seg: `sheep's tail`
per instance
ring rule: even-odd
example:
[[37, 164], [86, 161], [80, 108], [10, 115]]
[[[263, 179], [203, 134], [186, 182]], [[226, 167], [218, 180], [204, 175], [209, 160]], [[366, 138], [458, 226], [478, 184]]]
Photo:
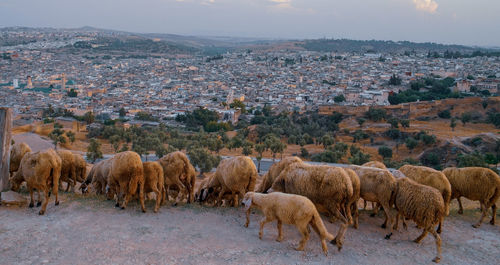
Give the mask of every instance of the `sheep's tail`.
[[268, 185], [269, 171], [262, 177], [262, 181], [259, 186], [258, 185], [255, 191], [260, 193], [264, 193], [266, 192], [268, 188], [267, 187]]
[[[498, 186], [495, 189], [495, 191], [493, 195], [490, 199], [490, 205], [494, 205], [500, 196], [500, 185], [496, 185]], [[500, 184], [500, 181], [497, 182]]]
[[249, 182], [246, 188], [247, 191], [254, 191], [255, 189], [256, 182], [257, 178], [257, 172], [252, 172], [251, 176], [250, 177]]
[[442, 195], [443, 197], [444, 202], [445, 206], [445, 216], [447, 216], [449, 215], [449, 211], [451, 196], [451, 191], [447, 190], [444, 190]]
[[143, 169], [137, 166], [134, 166], [134, 168], [130, 170], [128, 190], [129, 194], [136, 194], [136, 191], [137, 193], [139, 186], [138, 188], [139, 181], [142, 177], [142, 181], [144, 182], [144, 174]]
[[334, 236], [327, 231], [321, 218], [318, 212], [316, 211], [315, 211], [311, 220], [310, 223], [313, 228], [318, 234], [321, 237], [319, 238], [324, 238], [328, 240], [328, 241], [332, 241], [334, 238]]

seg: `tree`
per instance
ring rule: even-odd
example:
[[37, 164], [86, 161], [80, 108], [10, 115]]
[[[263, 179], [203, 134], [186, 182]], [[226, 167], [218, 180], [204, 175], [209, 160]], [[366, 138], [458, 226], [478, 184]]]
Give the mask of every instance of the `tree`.
[[123, 108], [124, 107], [120, 108], [119, 112], [119, 116], [121, 117], [125, 117], [127, 113], [125, 109]]
[[385, 159], [390, 158], [388, 159], [392, 158], [392, 149], [386, 146], [382, 146], [378, 148], [378, 154], [382, 156]]
[[421, 156], [420, 161], [424, 166], [427, 166], [435, 168], [439, 168], [440, 166], [440, 162], [439, 155], [433, 152], [426, 152]]
[[237, 99], [236, 99], [230, 104], [230, 108], [236, 109], [240, 109], [242, 114], [246, 113], [246, 107], [244, 103]]
[[460, 120], [461, 118], [461, 122], [463, 123], [463, 126], [465, 126], [467, 122], [470, 122], [472, 118], [472, 117], [471, 113], [465, 112], [467, 113], [464, 113], [462, 114]]
[[266, 145], [261, 143], [262, 144], [256, 144], [254, 148], [254, 149], [257, 153], [258, 154], [256, 158], [258, 162], [258, 171], [260, 174], [260, 164], [263, 154], [267, 148], [266, 149]]
[[243, 155], [248, 156], [252, 154], [252, 145], [244, 145], [242, 149], [242, 153]]
[[396, 118], [392, 117], [387, 121], [391, 126], [391, 128], [395, 129], [399, 128], [398, 127], [399, 120]]
[[488, 167], [488, 165], [484, 158], [480, 153], [476, 152], [469, 154], [459, 154], [457, 158], [458, 163], [457, 164], [458, 167]]
[[400, 123], [403, 128], [409, 128], [410, 126], [410, 120], [408, 119], [402, 119], [404, 120], [400, 120]]
[[64, 135], [65, 133], [65, 131], [61, 129], [62, 127], [59, 123], [55, 123], [54, 125], [54, 129], [48, 136], [53, 142], [55, 148], [57, 151], [57, 147], [58, 143], [64, 144], [65, 142], [66, 144], [66, 139]]
[[120, 152], [124, 152], [129, 150], [127, 143], [123, 143], [122, 148], [118, 151]]
[[192, 164], [200, 170], [200, 175], [202, 175], [206, 172], [210, 172], [212, 169], [218, 165], [221, 159], [219, 156], [212, 155], [207, 149], [203, 148], [193, 148], [195, 149], [191, 149], [188, 153], [189, 158]]
[[109, 139], [110, 142], [113, 147], [113, 148], [116, 154], [118, 152], [120, 145], [120, 136], [118, 135], [112, 135]]
[[444, 110], [438, 113], [438, 115], [440, 118], [447, 119], [451, 118], [451, 115], [450, 110], [446, 109], [447, 110]]
[[90, 112], [86, 112], [83, 117], [84, 121], [88, 124], [90, 124], [94, 122], [95, 121], [95, 117], [92, 111], [88, 111]]
[[75, 140], [75, 135], [72, 131], [68, 131], [65, 133], [68, 138], [72, 144], [74, 143], [76, 139]]
[[334, 97], [334, 102], [338, 103], [346, 101], [345, 97], [342, 93], [341, 95], [338, 95]]
[[357, 121], [359, 125], [361, 129], [363, 125], [366, 121], [366, 119], [361, 117], [359, 117], [358, 116]]
[[78, 94], [77, 91], [76, 91], [73, 89], [71, 89], [71, 90], [67, 92], [67, 96], [70, 97], [77, 97]]
[[386, 119], [387, 114], [385, 109], [377, 108], [370, 107], [368, 111], [365, 113], [365, 117], [370, 120], [376, 122]]
[[450, 122], [450, 126], [452, 129], [453, 132], [457, 124], [456, 122], [456, 118], [453, 117]]
[[90, 141], [89, 145], [87, 149], [87, 153], [86, 156], [89, 161], [92, 161], [92, 163], [95, 163], [96, 160], [103, 157], [102, 151], [100, 150], [101, 146], [101, 145], [95, 138], [91, 138]]
[[418, 145], [418, 141], [413, 138], [414, 137], [409, 137], [405, 142], [406, 147], [409, 149], [410, 153], [412, 153], [412, 150]]
[[167, 149], [161, 144], [159, 145], [155, 148], [155, 154], [157, 158], [161, 158], [167, 154], [169, 153]]
[[357, 152], [352, 156], [348, 159], [349, 163], [357, 165], [361, 165], [369, 161], [370, 161], [370, 155], [364, 153], [360, 151], [358, 152]]
[[301, 157], [306, 158], [308, 158], [310, 155], [307, 149], [303, 147], [301, 147]]
[[395, 74], [393, 74], [390, 79], [389, 81], [389, 85], [395, 86], [400, 85], [401, 85], [402, 81], [402, 79], [398, 76]]
[[321, 141], [323, 145], [324, 149], [326, 149], [333, 144], [334, 144], [334, 139], [329, 135], [324, 135], [321, 139]]

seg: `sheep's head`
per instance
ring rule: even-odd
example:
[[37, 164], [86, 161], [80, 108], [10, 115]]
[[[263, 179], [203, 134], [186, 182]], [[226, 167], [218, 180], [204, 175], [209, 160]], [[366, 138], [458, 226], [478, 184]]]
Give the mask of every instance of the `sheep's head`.
[[212, 187], [208, 187], [210, 188], [206, 188], [200, 189], [196, 197], [196, 200], [201, 203], [201, 202], [205, 201], [208, 197], [208, 196], [214, 192], [214, 188]]
[[11, 190], [17, 192], [20, 190], [20, 187], [23, 181], [23, 179], [19, 171], [17, 171], [9, 180], [11, 186]]
[[242, 203], [245, 207], [245, 211], [248, 211], [252, 205], [253, 197], [255, 193], [253, 192], [247, 192], [244, 197], [242, 201]]
[[285, 179], [281, 176], [275, 180], [270, 189], [267, 190], [267, 193], [276, 192], [285, 192]]

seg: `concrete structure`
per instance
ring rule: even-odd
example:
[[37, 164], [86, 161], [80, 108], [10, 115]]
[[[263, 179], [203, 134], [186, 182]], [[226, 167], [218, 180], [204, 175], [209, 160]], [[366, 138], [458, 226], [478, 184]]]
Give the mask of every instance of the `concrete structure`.
[[11, 138], [12, 120], [12, 113], [11, 109], [2, 107], [0, 110], [0, 191], [3, 191], [9, 188], [9, 173], [10, 151]]

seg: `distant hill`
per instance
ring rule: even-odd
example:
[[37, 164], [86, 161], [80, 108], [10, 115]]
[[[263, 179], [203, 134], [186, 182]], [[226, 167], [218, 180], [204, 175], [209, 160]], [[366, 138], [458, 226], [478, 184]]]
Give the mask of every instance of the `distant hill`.
[[445, 51], [467, 53], [475, 51], [500, 51], [497, 49], [473, 47], [461, 45], [452, 45], [433, 43], [419, 43], [404, 41], [359, 40], [339, 39], [284, 40], [260, 38], [253, 38], [218, 36], [189, 36], [173, 34], [155, 33], [135, 33], [116, 30], [102, 29], [87, 26], [79, 28], [64, 29], [46, 28], [14, 27], [0, 28], [0, 46], [7, 46], [38, 41], [34, 39], [10, 39], [7, 32], [46, 32], [51, 33], [58, 32], [80, 32], [84, 35], [95, 35], [99, 36], [98, 40], [88, 44], [104, 44], [108, 47], [99, 48], [106, 50], [114, 49], [121, 50], [125, 47], [135, 49], [141, 49], [145, 52], [194, 53], [211, 54], [218, 54], [230, 51], [250, 49], [255, 50], [303, 50], [323, 52], [346, 52], [363, 53], [370, 52], [383, 53], [428, 52], [444, 53]]

